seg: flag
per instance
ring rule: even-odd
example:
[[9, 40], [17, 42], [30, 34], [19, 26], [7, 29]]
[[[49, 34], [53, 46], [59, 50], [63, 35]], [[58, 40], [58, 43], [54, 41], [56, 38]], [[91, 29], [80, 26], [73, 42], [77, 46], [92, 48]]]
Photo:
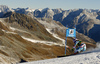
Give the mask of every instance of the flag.
[[66, 37], [76, 37], [76, 28], [72, 29], [68, 28], [66, 30]]

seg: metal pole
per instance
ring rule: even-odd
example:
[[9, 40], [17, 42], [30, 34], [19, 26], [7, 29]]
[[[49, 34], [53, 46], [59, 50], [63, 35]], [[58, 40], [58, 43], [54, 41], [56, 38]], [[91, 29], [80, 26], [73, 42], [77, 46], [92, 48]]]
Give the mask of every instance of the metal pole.
[[[77, 18], [75, 18], [75, 29], [76, 31], [77, 19]], [[75, 38], [76, 40], [76, 35]]]
[[[67, 41], [67, 37], [66, 35], [65, 42], [65, 57], [66, 55], [66, 49]], [[66, 31], [67, 33], [67, 29], [68, 29], [66, 24]]]
[[[75, 29], [76, 31], [76, 23], [75, 25]], [[75, 38], [76, 40], [76, 35]], [[75, 32], [75, 33], [76, 33], [77, 32]]]
[[65, 47], [65, 57], [66, 55], [66, 48], [67, 42], [67, 38], [66, 36]]

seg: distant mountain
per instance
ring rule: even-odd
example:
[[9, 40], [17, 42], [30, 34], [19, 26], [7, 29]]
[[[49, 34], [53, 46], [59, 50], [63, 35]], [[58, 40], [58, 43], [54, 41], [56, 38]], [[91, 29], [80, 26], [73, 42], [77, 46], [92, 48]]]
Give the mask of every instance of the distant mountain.
[[[99, 37], [100, 39], [99, 35], [100, 37], [100, 32], [99, 28], [100, 24], [99, 16], [99, 12], [89, 12], [86, 10], [81, 9], [80, 11], [80, 9], [73, 12], [70, 12], [69, 16], [68, 14], [67, 17], [65, 17], [63, 21], [61, 23], [64, 25], [68, 25], [69, 27], [73, 27], [76, 23], [77, 27], [77, 31], [84, 34], [88, 36], [96, 41], [100, 41]], [[91, 9], [91, 11], [92, 11], [92, 10]], [[98, 35], [98, 36], [97, 37], [97, 35]]]
[[[66, 30], [65, 32], [66, 28], [66, 27], [63, 26], [59, 21], [55, 21], [50, 19], [43, 19], [39, 20], [41, 19], [37, 20], [43, 25], [46, 27], [44, 28], [49, 28], [50, 30], [53, 34], [57, 34], [60, 38], [65, 39], [65, 38], [66, 33], [65, 35]], [[83, 35], [82, 33], [76, 32], [77, 36], [77, 38], [83, 41], [95, 44], [95, 41], [87, 36]]]
[[[99, 10], [95, 10], [91, 9], [90, 10], [86, 9], [77, 9], [67, 10], [57, 9], [53, 9], [45, 8], [47, 9], [43, 9], [42, 11], [35, 11], [35, 14], [32, 15], [35, 16], [37, 18], [50, 18], [56, 21], [57, 21], [61, 22], [64, 26], [68, 25], [68, 27], [72, 28], [76, 23], [77, 27], [77, 31], [80, 33], [82, 33], [88, 36], [96, 41], [100, 41], [99, 39], [100, 33], [99, 29], [97, 30], [99, 31], [96, 31], [97, 29], [94, 28], [99, 28], [99, 27], [100, 23], [100, 17]], [[96, 36], [97, 35], [99, 36]]]
[[100, 11], [98, 8], [97, 10], [91, 9], [76, 9], [64, 10], [60, 8], [58, 9], [53, 9], [47, 8], [41, 9], [37, 9], [23, 8], [12, 9], [7, 6], [1, 5], [0, 8], [0, 12], [1, 10], [0, 15], [0, 16], [5, 15], [3, 14], [9, 11], [15, 11], [16, 13], [25, 14], [32, 17], [32, 18], [36, 18], [34, 17], [39, 18], [47, 18], [57, 21], [61, 22], [65, 27], [67, 25], [72, 28], [76, 23], [77, 27], [77, 31], [80, 33], [82, 33], [88, 36], [96, 41], [100, 41], [99, 39], [100, 33], [99, 29], [95, 29], [98, 28], [99, 28], [100, 22]]
[[12, 9], [5, 5], [0, 5], [0, 12], [5, 12], [14, 11]]
[[7, 6], [5, 5], [0, 5], [0, 17], [2, 17], [2, 15], [8, 12], [13, 11], [15, 10], [13, 10]]
[[[88, 36], [96, 41], [100, 41], [99, 37], [100, 35], [99, 24], [100, 26], [100, 13], [99, 12], [100, 10], [86, 9], [76, 9], [68, 10], [56, 9], [52, 9], [46, 8], [41, 11], [35, 11], [35, 14], [32, 15], [35, 16], [37, 18], [50, 18], [56, 21], [57, 21], [61, 22], [64, 26], [68, 25], [68, 27], [72, 28], [76, 23], [77, 26], [77, 31], [80, 33], [82, 33]], [[97, 28], [99, 29], [96, 29]]]

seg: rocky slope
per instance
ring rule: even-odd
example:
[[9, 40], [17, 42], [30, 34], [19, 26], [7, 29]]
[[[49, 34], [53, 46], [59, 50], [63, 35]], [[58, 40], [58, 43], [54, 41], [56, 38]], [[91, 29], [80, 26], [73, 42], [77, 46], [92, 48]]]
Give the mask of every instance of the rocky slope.
[[[64, 47], [65, 32], [66, 28], [59, 22], [57, 22], [53, 20], [50, 18], [38, 18], [38, 19], [34, 17], [34, 19], [29, 16], [25, 15], [26, 14], [21, 14], [14, 12], [8, 12], [1, 17], [3, 18], [0, 18], [0, 59], [1, 59], [0, 63], [3, 64], [19, 63], [21, 60], [22, 59], [26, 61], [30, 61], [41, 60], [45, 59], [56, 58], [58, 56], [64, 55], [64, 50], [65, 52], [64, 48], [66, 47]], [[82, 35], [84, 34], [79, 34], [77, 31], [77, 36], [78, 36], [77, 38], [81, 40], [85, 43], [87, 44], [87, 48], [92, 47], [96, 47], [95, 42], [95, 41], [86, 36]], [[73, 38], [68, 38], [67, 43], [68, 41], [67, 47], [69, 46], [71, 48], [72, 48], [74, 44], [73, 42]], [[69, 55], [73, 53], [68, 47], [67, 49], [67, 55]], [[43, 12], [47, 9], [45, 9], [41, 12]]]
[[73, 27], [76, 23], [77, 27], [77, 30], [78, 32], [83, 34], [95, 40], [96, 41], [100, 41], [99, 38], [100, 34], [100, 30], [96, 28], [99, 28], [100, 22], [100, 11], [99, 9], [95, 10], [91, 9], [72, 9], [68, 10], [58, 9], [53, 9], [47, 8], [41, 9], [37, 9], [23, 8], [12, 9], [7, 6], [3, 5], [0, 6], [0, 12], [1, 10], [0, 15], [1, 16], [5, 13], [9, 11], [15, 11], [16, 13], [25, 14], [32, 17], [32, 18], [36, 18], [34, 17], [39, 18], [46, 18], [53, 19], [53, 20], [61, 22], [64, 26], [68, 25], [69, 27]]
[[[33, 19], [28, 16], [27, 16], [23, 14], [19, 14], [14, 12], [11, 12], [4, 15], [5, 18], [0, 18], [0, 46], [1, 44], [0, 49], [0, 56], [2, 57], [0, 57], [2, 61], [0, 62], [3, 63], [19, 63], [21, 60], [22, 59], [26, 61], [30, 61], [41, 60], [45, 59], [54, 58], [56, 57], [64, 54], [64, 45], [61, 40], [60, 40], [56, 38], [45, 29], [45, 28], [52, 29], [51, 32], [55, 33], [60, 37], [63, 39], [64, 39], [65, 35], [64, 37], [63, 33], [63, 29], [60, 28], [64, 28], [65, 30], [65, 27], [58, 22], [57, 24], [57, 22], [52, 20], [53, 21], [49, 21], [45, 20], [45, 22], [49, 23], [50, 24], [50, 23], [56, 25], [58, 25], [55, 27], [54, 28], [52, 24], [52, 28], [49, 24], [49, 26], [44, 25], [42, 22], [44, 20]], [[72, 42], [72, 38], [68, 38], [68, 46], [70, 46], [70, 48], [74, 45], [73, 40]], [[95, 45], [90, 43], [87, 43], [87, 47], [95, 47]], [[69, 48], [68, 50], [67, 48], [67, 55], [71, 54], [72, 53]], [[25, 37], [36, 41], [31, 41], [24, 38], [22, 37]], [[61, 33], [62, 34], [56, 33], [60, 31], [58, 30], [62, 30], [62, 31], [59, 32]], [[44, 39], [45, 41], [46, 39], [46, 43], [42, 43]], [[61, 42], [63, 46], [60, 46], [59, 43], [61, 44]], [[39, 40], [37, 43], [36, 40]], [[41, 24], [39, 23], [40, 21], [41, 23]], [[50, 43], [53, 42], [53, 44]], [[58, 29], [57, 26], [59, 27]], [[40, 34], [42, 35], [39, 35]], [[47, 42], [48, 41], [50, 42]], [[55, 43], [57, 44], [54, 44]]]
[[[99, 41], [100, 32], [98, 28], [98, 31], [97, 29], [95, 29], [99, 27], [100, 23], [100, 19], [99, 15], [100, 17], [99, 11], [100, 13], [100, 10], [86, 9], [75, 9], [69, 10], [55, 9], [45, 8], [41, 10], [37, 9], [33, 11], [27, 11], [27, 10], [23, 8], [18, 10], [16, 9], [15, 8], [15, 12], [28, 15], [32, 17], [41, 18], [46, 18], [53, 19], [53, 20], [61, 22], [64, 26], [68, 25], [69, 27], [73, 27], [76, 23], [77, 27], [77, 31], [80, 33], [84, 33], [83, 34], [88, 36], [96, 41]], [[96, 36], [97, 35], [99, 36]]]
[[[95, 10], [81, 9], [66, 10], [56, 9], [57, 10], [53, 9], [47, 9], [45, 10], [45, 15], [46, 13], [50, 12], [52, 15], [50, 15], [49, 19], [50, 18], [57, 21], [61, 22], [64, 26], [69, 25], [67, 26], [72, 28], [76, 23], [77, 27], [77, 31], [80, 33], [84, 33], [83, 34], [88, 36], [96, 41], [99, 41], [100, 39], [99, 38], [100, 34], [100, 30], [99, 29], [100, 23], [99, 10]], [[49, 17], [45, 17], [47, 16], [47, 15], [45, 16], [44, 14], [44, 17], [43, 16], [39, 16], [39, 18], [47, 18]], [[53, 12], [50, 11], [52, 10]], [[46, 12], [46, 11], [49, 11], [47, 12]], [[42, 12], [41, 13], [42, 15]], [[49, 14], [48, 15], [49, 16]]]
[[[61, 55], [64, 53], [64, 49], [63, 45], [62, 47], [58, 45], [58, 46], [54, 44], [50, 45], [47, 45], [51, 43], [48, 43], [48, 42], [40, 44], [42, 43], [38, 42], [34, 42], [28, 41], [22, 37], [26, 37], [30, 39], [38, 40], [42, 42], [44, 41], [42, 40], [46, 40], [50, 42], [50, 41], [58, 43], [61, 41], [55, 38], [50, 34], [46, 30], [43, 25], [42, 25], [37, 21], [25, 15], [23, 15], [14, 13], [10, 13], [12, 14], [8, 17], [6, 14], [7, 18], [0, 18], [0, 59], [1, 59], [0, 63], [3, 64], [19, 63], [21, 60], [22, 59], [26, 61], [30, 61], [41, 60], [46, 59], [53, 58], [59, 55]], [[33, 30], [33, 28], [29, 28], [26, 26], [17, 22], [17, 21], [18, 20], [14, 21], [15, 17], [11, 16], [13, 15], [17, 16], [18, 14], [18, 17], [17, 19], [19, 20], [18, 18], [22, 19], [24, 16], [24, 19], [26, 19], [29, 21], [28, 22], [31, 22], [32, 27], [33, 26], [35, 26]], [[40, 33], [42, 33], [40, 36], [35, 36], [37, 35]], [[46, 35], [47, 36], [43, 36], [42, 34]], [[30, 19], [31, 21], [28, 20], [29, 18], [30, 18]], [[34, 33], [38, 33], [38, 34], [34, 34]], [[33, 21], [35, 23], [32, 23]], [[27, 24], [31, 24], [29, 23], [27, 23]], [[39, 32], [36, 31], [40, 30], [39, 31]], [[19, 21], [21, 21], [24, 22], [21, 20]], [[45, 33], [43, 33], [44, 32], [45, 30]], [[8, 19], [9, 17], [9, 21]], [[26, 22], [28, 21], [26, 21], [24, 21]], [[68, 52], [67, 54], [69, 54]], [[14, 18], [11, 18], [12, 17]], [[39, 25], [41, 26], [38, 26]], [[43, 32], [42, 31], [43, 29]], [[46, 33], [47, 32], [47, 35]]]

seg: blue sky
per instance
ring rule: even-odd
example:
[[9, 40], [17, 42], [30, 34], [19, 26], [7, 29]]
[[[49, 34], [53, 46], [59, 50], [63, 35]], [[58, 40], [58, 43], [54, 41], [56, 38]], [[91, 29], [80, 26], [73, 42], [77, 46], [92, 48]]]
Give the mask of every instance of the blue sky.
[[66, 10], [71, 9], [81, 8], [85, 9], [83, 8], [90, 9], [100, 9], [100, 0], [0, 0], [0, 5], [6, 5], [10, 7], [11, 8], [15, 8], [19, 7], [24, 8], [29, 7], [35, 9], [42, 8], [46, 8], [47, 7], [52, 9], [57, 8], [61, 8]]

